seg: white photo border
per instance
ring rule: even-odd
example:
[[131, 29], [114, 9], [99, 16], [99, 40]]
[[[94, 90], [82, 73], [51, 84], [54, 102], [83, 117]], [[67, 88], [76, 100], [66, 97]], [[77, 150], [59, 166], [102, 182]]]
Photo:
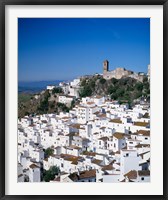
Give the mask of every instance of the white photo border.
[[[6, 5], [5, 8], [5, 79], [6, 93], [5, 97], [6, 101], [5, 110], [5, 159], [5, 194], [8, 195], [163, 195], [163, 6], [161, 5], [127, 5], [123, 6], [109, 5], [81, 5], [50, 5], [46, 6], [40, 5]], [[71, 17], [102, 18], [150, 18], [150, 54], [151, 76], [151, 183], [81, 183], [83, 184], [75, 183], [17, 183], [17, 117], [18, 79], [18, 18], [58, 18], [56, 17], [67, 18]]]

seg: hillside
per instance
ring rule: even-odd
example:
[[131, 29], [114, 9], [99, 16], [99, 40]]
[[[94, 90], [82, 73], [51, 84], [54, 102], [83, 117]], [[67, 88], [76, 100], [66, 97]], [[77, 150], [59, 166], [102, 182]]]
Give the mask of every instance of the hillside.
[[57, 102], [58, 97], [57, 93], [52, 92], [54, 93], [48, 91], [47, 89], [39, 94], [34, 95], [28, 94], [19, 94], [18, 99], [18, 118], [26, 116], [24, 115], [37, 114], [51, 113], [55, 112], [57, 113], [61, 111], [67, 111], [70, 109], [63, 104]]
[[[143, 83], [131, 78], [123, 78], [118, 80], [114, 78], [107, 80], [103, 79], [102, 76], [95, 76], [91, 78], [83, 78], [81, 81], [81, 88], [79, 92], [81, 98], [82, 97], [97, 95], [107, 96], [110, 98], [114, 100], [125, 101], [131, 104], [132, 104], [133, 100], [137, 99], [143, 96], [149, 100], [150, 98], [150, 86], [148, 81], [145, 77]], [[72, 102], [71, 106], [69, 107], [68, 107], [64, 104], [58, 102], [58, 95], [63, 93], [61, 89], [57, 88], [52, 91], [45, 90], [39, 94], [34, 95], [30, 94], [19, 94], [18, 99], [18, 117], [23, 117], [23, 116], [36, 113], [36, 114], [53, 113], [58, 113], [62, 111], [68, 112], [74, 105], [78, 103], [79, 102]]]
[[146, 77], [142, 83], [132, 78], [126, 77], [128, 78], [117, 79], [113, 78], [109, 80], [106, 80], [100, 76], [96, 76], [92, 78], [86, 78], [81, 81], [81, 84], [82, 88], [80, 92], [80, 96], [82, 97], [94, 95], [109, 95], [111, 99], [116, 100], [126, 100], [131, 102], [136, 99], [143, 96], [149, 98], [150, 94], [150, 86], [148, 81]]

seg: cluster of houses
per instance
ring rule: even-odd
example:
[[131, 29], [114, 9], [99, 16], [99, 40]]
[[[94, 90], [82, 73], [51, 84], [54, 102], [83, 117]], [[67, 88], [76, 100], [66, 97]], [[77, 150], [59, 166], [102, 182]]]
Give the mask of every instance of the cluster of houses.
[[[71, 106], [71, 102], [78, 98], [79, 98], [79, 92], [81, 88], [80, 85], [81, 79], [79, 78], [74, 79], [73, 81], [69, 82], [61, 82], [60, 81], [59, 86], [49, 85], [46, 87], [47, 90], [52, 91], [53, 89], [58, 87], [62, 89], [63, 93], [64, 94], [59, 94], [58, 97], [57, 102], [62, 103], [69, 107]], [[53, 99], [51, 100], [56, 100], [54, 99]]]
[[[77, 98], [79, 98], [80, 82], [81, 81], [80, 78], [77, 78], [72, 81], [70, 82], [61, 82], [59, 83], [59, 87], [61, 87], [63, 91], [65, 97], [66, 96], [73, 96]], [[48, 90], [52, 90], [58, 86], [50, 85], [49, 85], [45, 88]]]
[[[18, 120], [18, 182], [44, 182], [43, 175], [44, 170], [48, 170], [53, 166], [57, 166], [60, 171], [51, 182], [116, 182], [150, 182], [150, 105], [137, 104], [130, 110], [127, 104], [120, 104], [116, 101], [112, 101], [100, 96], [93, 96], [87, 97], [81, 99], [79, 104], [67, 113], [60, 112], [59, 114], [46, 114], [33, 116], [26, 116]], [[45, 152], [49, 148], [53, 150], [53, 154], [46, 157]], [[74, 86], [78, 85], [77, 80], [74, 80]], [[70, 85], [73, 89], [73, 84]]]

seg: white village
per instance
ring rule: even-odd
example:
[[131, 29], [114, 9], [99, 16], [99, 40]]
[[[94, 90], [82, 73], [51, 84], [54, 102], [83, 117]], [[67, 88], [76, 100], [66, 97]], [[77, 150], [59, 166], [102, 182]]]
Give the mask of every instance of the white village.
[[[79, 99], [79, 103], [68, 112], [65, 112], [28, 116], [18, 119], [18, 182], [43, 182], [44, 171], [47, 171], [56, 166], [59, 170], [52, 180], [47, 181], [56, 183], [65, 182], [103, 182], [108, 183], [131, 182], [150, 182], [150, 104], [144, 101], [136, 104], [130, 109], [127, 103], [121, 104], [116, 100], [112, 100], [105, 96], [98, 95], [80, 98], [78, 95], [78, 90], [80, 86], [80, 78], [67, 83], [59, 83], [65, 93], [59, 96], [58, 101], [67, 105], [71, 103], [74, 99]], [[52, 149], [52, 153], [46, 157], [44, 152], [48, 149]], [[55, 86], [47, 86], [47, 90], [52, 91]]]

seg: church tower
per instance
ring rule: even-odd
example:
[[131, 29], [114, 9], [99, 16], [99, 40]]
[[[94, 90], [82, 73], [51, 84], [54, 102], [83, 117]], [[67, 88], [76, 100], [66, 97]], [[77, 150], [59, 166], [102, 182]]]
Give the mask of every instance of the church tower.
[[103, 72], [108, 72], [109, 70], [109, 61], [107, 60], [106, 59], [103, 63]]

